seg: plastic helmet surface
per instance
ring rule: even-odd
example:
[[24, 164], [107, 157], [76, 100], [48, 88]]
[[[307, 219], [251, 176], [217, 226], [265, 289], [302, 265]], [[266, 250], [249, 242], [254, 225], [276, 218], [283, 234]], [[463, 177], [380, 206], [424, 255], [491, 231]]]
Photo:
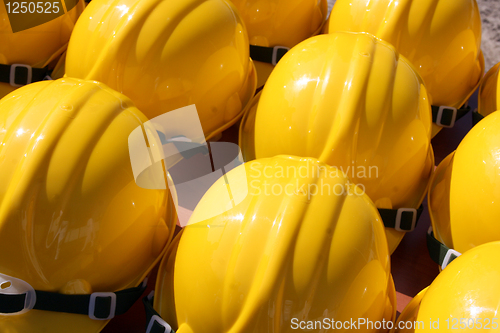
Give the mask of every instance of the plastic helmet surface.
[[[237, 8], [245, 23], [248, 32], [250, 45], [253, 45], [272, 48], [279, 47], [291, 48], [300, 42], [319, 33], [323, 26], [328, 15], [328, 6], [326, 0], [231, 0]], [[260, 87], [264, 85], [274, 67], [271, 63], [255, 61], [258, 75], [258, 86]]]
[[[0, 65], [22, 65], [14, 70], [14, 72], [25, 70], [26, 65], [35, 68], [53, 67], [60, 56], [66, 49], [75, 23], [85, 7], [84, 0], [66, 0], [53, 2], [43, 2], [43, 7], [45, 13], [37, 13], [40, 7], [32, 14], [20, 14], [25, 8], [18, 8], [24, 3], [20, 2], [9, 2], [8, 6], [0, 6]], [[18, 87], [6, 82], [0, 82], [0, 99]], [[27, 2], [22, 6], [27, 5], [26, 10], [33, 10], [32, 5], [42, 4], [42, 2]]]
[[[337, 0], [333, 8], [328, 23], [329, 32], [341, 31], [368, 32], [392, 44], [399, 52], [410, 60], [424, 80], [433, 105], [459, 108], [465, 103], [478, 86], [485, 70], [483, 56], [480, 48], [481, 42], [481, 19], [476, 0]], [[433, 124], [433, 136], [438, 133], [441, 127]]]
[[[396, 209], [409, 207], [417, 209], [423, 201], [434, 165], [434, 159], [431, 144], [431, 113], [426, 89], [421, 78], [406, 59], [398, 54], [392, 46], [368, 34], [360, 33], [335, 33], [310, 38], [290, 50], [275, 68], [257, 101], [253, 101], [240, 126], [240, 145], [245, 159], [270, 157], [280, 154], [286, 154], [316, 158], [327, 164], [341, 168], [355, 183], [363, 186], [378, 208]], [[404, 232], [387, 228], [387, 235], [391, 254], [402, 239]]]
[[484, 117], [500, 109], [500, 85], [498, 84], [499, 78], [499, 73], [500, 63], [498, 63], [488, 71], [485, 75], [482, 81], [479, 89], [478, 102], [478, 113]]
[[[187, 225], [161, 264], [156, 287], [155, 307], [166, 321], [179, 333], [204, 333], [294, 332], [293, 326], [301, 327], [300, 321], [332, 319], [349, 321], [351, 317], [390, 321], [395, 318], [395, 292], [390, 270], [390, 259], [383, 226], [376, 208], [368, 197], [338, 169], [312, 159], [287, 156], [278, 156], [249, 162], [232, 170], [212, 186], [197, 206], [191, 218], [197, 221], [197, 216], [226, 209], [224, 213], [197, 223]], [[227, 190], [227, 181], [236, 196], [248, 190], [248, 195], [240, 204], [229, 209], [232, 203], [220, 199]]]
[[499, 189], [500, 177], [500, 156], [498, 152], [500, 148], [500, 112], [494, 112], [478, 123], [465, 137], [456, 150], [440, 163], [436, 170], [430, 185], [428, 196], [428, 206], [435, 238], [448, 247], [462, 253], [483, 243], [500, 240], [500, 227], [497, 220], [500, 215], [500, 193]]
[[[22, 280], [36, 290], [65, 294], [90, 294], [96, 292], [113, 292], [138, 286], [164, 253], [173, 233], [176, 217], [168, 190], [145, 190], [135, 185], [128, 149], [128, 135], [147, 120], [128, 98], [99, 83], [75, 79], [61, 79], [30, 84], [15, 91], [0, 100], [0, 277], [7, 276]], [[54, 312], [33, 309], [21, 314], [9, 315], [0, 314], [0, 331], [9, 333], [66, 332], [87, 333], [100, 331], [108, 321], [90, 319], [88, 315]]]
[[497, 282], [500, 278], [500, 242], [491, 242], [477, 247], [468, 251], [455, 260], [440, 273], [430, 286], [419, 293], [407, 306], [401, 314], [392, 332], [401, 333], [409, 333], [418, 332], [425, 333], [439, 331], [444, 332], [479, 331], [485, 330], [497, 332], [500, 330], [500, 323], [498, 318], [500, 291]]
[[150, 119], [170, 111], [195, 103], [207, 140], [236, 122], [255, 93], [256, 85], [256, 72], [249, 55], [247, 32], [242, 21], [233, 5], [225, 0], [186, 0], [178, 1], [156, 0], [93, 0], [88, 6], [76, 25], [69, 44], [66, 60], [66, 76], [99, 81], [128, 96], [141, 111]]

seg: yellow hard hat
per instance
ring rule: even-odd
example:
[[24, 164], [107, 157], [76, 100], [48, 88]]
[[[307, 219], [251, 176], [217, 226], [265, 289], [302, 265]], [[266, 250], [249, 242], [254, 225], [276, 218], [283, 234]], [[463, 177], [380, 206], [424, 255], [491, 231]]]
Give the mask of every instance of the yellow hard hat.
[[399, 52], [410, 60], [424, 80], [433, 106], [433, 137], [443, 127], [452, 127], [456, 119], [466, 114], [469, 109], [463, 106], [478, 86], [484, 71], [484, 59], [480, 48], [481, 42], [481, 19], [476, 0], [401, 0], [397, 1], [387, 0], [338, 0], [335, 4], [328, 23], [329, 32], [341, 31], [368, 32], [394, 45]]
[[259, 87], [264, 85], [275, 65], [288, 50], [300, 42], [320, 32], [327, 17], [328, 6], [326, 0], [231, 0], [236, 6], [244, 21], [249, 34], [250, 48], [250, 54], [254, 61], [257, 69]]
[[341, 168], [356, 183], [364, 186], [368, 195], [379, 209], [387, 209], [380, 213], [387, 226], [393, 226], [387, 230], [390, 252], [394, 251], [406, 231], [413, 230], [435, 164], [431, 144], [431, 122], [430, 107], [424, 84], [409, 62], [390, 45], [368, 34], [358, 33], [334, 33], [310, 38], [289, 51], [274, 70], [257, 101], [253, 101], [241, 124], [240, 131], [240, 145], [245, 159], [270, 157], [280, 154], [314, 157], [330, 165]]
[[100, 83], [75, 79], [61, 79], [30, 84], [11, 93], [0, 101], [0, 331], [9, 333], [66, 332], [88, 333], [99, 332], [113, 315], [125, 312], [143, 292], [141, 282], [160, 258], [172, 236], [176, 217], [168, 190], [146, 190], [135, 185], [128, 149], [128, 136], [136, 128], [141, 126], [147, 119], [128, 98]]
[[189, 0], [177, 1], [155, 0], [93, 0], [88, 6], [76, 25], [69, 44], [66, 60], [66, 76], [97, 80], [128, 96], [141, 111], [150, 119], [176, 109], [192, 104], [196, 105], [205, 135], [210, 138], [236, 122], [255, 93], [256, 85], [256, 72], [249, 55], [247, 34], [243, 23], [233, 5], [225, 0]]
[[500, 192], [498, 186], [500, 182], [500, 157], [498, 153], [500, 149], [500, 112], [494, 112], [477, 124], [465, 137], [456, 150], [439, 164], [431, 181], [428, 196], [428, 204], [432, 225], [433, 232], [428, 239], [432, 248], [429, 248], [431, 257], [443, 267], [459, 254], [483, 243], [500, 240], [500, 227], [497, 220], [500, 215]]
[[491, 113], [500, 109], [500, 85], [498, 84], [499, 78], [500, 80], [499, 73], [500, 63], [498, 63], [488, 71], [485, 75], [482, 81], [479, 89], [478, 102], [478, 108], [477, 112], [474, 112], [473, 117], [474, 122], [476, 123], [483, 118]]
[[[225, 210], [222, 214], [187, 226], [164, 258], [159, 270], [154, 301], [154, 307], [160, 315], [150, 316], [147, 332], [156, 332], [150, 328], [156, 325], [175, 329], [177, 333], [194, 333], [295, 332], [294, 327], [304, 327], [307, 321], [321, 320], [324, 325], [361, 318], [373, 321], [392, 321], [395, 317], [395, 292], [390, 270], [390, 258], [381, 219], [371, 200], [338, 169], [312, 159], [287, 156], [278, 156], [252, 161], [233, 169], [211, 187], [197, 206], [191, 219], [197, 220], [198, 215]], [[228, 182], [235, 197], [248, 189], [247, 197], [239, 204], [231, 208], [231, 202], [219, 199], [226, 196]], [[324, 332], [317, 327], [309, 332]], [[247, 177], [239, 177], [243, 168]]]
[[400, 333], [405, 332], [411, 333], [416, 332], [424, 333], [437, 331], [442, 332], [473, 331], [500, 331], [500, 320], [498, 316], [500, 293], [498, 282], [500, 278], [500, 242], [491, 242], [477, 247], [466, 252], [440, 273], [430, 286], [418, 294], [407, 306], [401, 314], [392, 332]]
[[[45, 79], [51, 72], [60, 55], [65, 51], [74, 25], [85, 6], [83, 0], [67, 0], [56, 2], [5, 2], [0, 8], [0, 99], [20, 86]], [[38, 12], [43, 9], [43, 13]], [[26, 13], [22, 14], [25, 9]]]

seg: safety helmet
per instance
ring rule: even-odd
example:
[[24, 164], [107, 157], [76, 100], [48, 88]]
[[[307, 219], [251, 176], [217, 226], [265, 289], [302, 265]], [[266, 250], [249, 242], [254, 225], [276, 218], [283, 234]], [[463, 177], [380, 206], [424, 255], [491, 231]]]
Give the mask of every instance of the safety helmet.
[[485, 75], [482, 81], [479, 89], [478, 102], [478, 110], [473, 115], [474, 122], [476, 123], [483, 118], [491, 113], [500, 109], [500, 85], [498, 85], [500, 63], [498, 63], [488, 71]]
[[438, 245], [430, 249], [432, 258], [443, 266], [460, 254], [483, 243], [500, 240], [500, 226], [497, 221], [500, 214], [500, 194], [498, 187], [500, 180], [500, 171], [498, 167], [500, 160], [498, 153], [500, 149], [500, 112], [494, 112], [477, 124], [465, 137], [456, 150], [443, 160], [437, 168], [430, 184], [428, 196], [428, 205], [433, 231], [428, 239]]
[[167, 190], [145, 190], [135, 184], [129, 157], [128, 136], [136, 127], [140, 127], [147, 119], [128, 98], [100, 83], [75, 79], [61, 79], [30, 84], [11, 93], [0, 100], [0, 326], [2, 332], [16, 333], [53, 332], [99, 332], [113, 315], [122, 313], [129, 308], [144, 290], [140, 284], [160, 258], [172, 236], [175, 225], [175, 212], [172, 208], [172, 199]]
[[484, 329], [498, 331], [500, 327], [500, 322], [498, 318], [498, 301], [500, 297], [500, 290], [498, 283], [500, 276], [500, 242], [491, 242], [477, 247], [466, 252], [440, 273], [430, 286], [422, 291], [409, 303], [400, 316], [393, 332], [417, 332], [454, 331], [461, 330], [466, 331], [480, 330]]
[[[42, 3], [34, 2], [28, 2], [24, 4], [20, 2], [11, 2], [0, 8], [0, 98], [21, 86], [31, 82], [40, 81], [47, 77], [50, 73], [61, 54], [65, 51], [75, 22], [85, 7], [83, 0], [67, 0], [63, 1], [43, 3], [44, 14], [36, 12], [41, 7], [32, 7]], [[24, 5], [28, 5], [26, 14], [17, 13], [13, 11], [22, 11]], [[32, 9], [36, 13], [31, 13]]]
[[484, 71], [484, 59], [480, 48], [481, 42], [481, 19], [476, 0], [338, 0], [332, 10], [328, 24], [329, 32], [341, 31], [368, 32], [394, 45], [399, 52], [410, 60], [424, 80], [433, 106], [433, 137], [443, 127], [452, 127], [457, 118], [467, 113], [468, 108], [461, 108], [478, 86]]
[[[413, 230], [434, 165], [433, 152], [430, 144], [431, 136], [430, 107], [423, 82], [410, 63], [390, 45], [368, 34], [339, 32], [310, 38], [289, 51], [276, 67], [263, 90], [259, 102], [252, 102], [240, 125], [240, 145], [245, 159], [270, 157], [280, 154], [313, 157], [333, 166], [341, 168], [355, 183], [363, 185], [368, 195], [379, 209], [388, 209], [387, 218], [382, 217], [387, 226], [387, 235], [391, 254], [398, 245], [406, 231]], [[401, 216], [409, 220], [401, 224]]]
[[255, 63], [257, 69], [258, 87], [263, 86], [276, 64], [287, 51], [300, 42], [319, 33], [326, 21], [328, 10], [327, 0], [231, 0], [237, 8], [247, 28], [250, 44], [250, 54]]
[[[193, 212], [192, 220], [211, 211], [227, 210], [222, 214], [187, 226], [160, 265], [153, 305], [166, 323], [178, 333], [265, 332], [294, 332], [293, 326], [303, 326], [300, 321], [323, 320], [348, 321], [352, 318], [366, 318], [373, 321], [392, 321], [395, 317], [395, 292], [390, 270], [390, 258], [381, 219], [370, 199], [338, 169], [312, 159], [287, 156], [279, 156], [249, 162], [230, 171], [210, 188]], [[247, 197], [239, 204], [229, 209], [232, 200], [219, 200], [226, 194], [228, 182], [236, 196], [248, 190]], [[150, 321], [149, 328], [162, 322], [157, 316]]]
[[176, 109], [195, 103], [206, 137], [210, 138], [236, 122], [255, 93], [256, 85], [256, 73], [249, 55], [247, 34], [243, 23], [233, 5], [225, 0], [187, 0], [177, 1], [155, 0], [93, 0], [88, 6], [76, 25], [69, 44], [66, 60], [66, 76], [97, 80], [128, 96], [141, 111], [150, 119]]

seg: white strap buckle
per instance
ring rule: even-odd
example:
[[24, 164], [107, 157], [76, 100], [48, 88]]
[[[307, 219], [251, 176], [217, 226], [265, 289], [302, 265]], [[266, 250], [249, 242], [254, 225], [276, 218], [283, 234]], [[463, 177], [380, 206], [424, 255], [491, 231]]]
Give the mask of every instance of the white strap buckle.
[[23, 309], [21, 311], [13, 313], [1, 313], [1, 316], [10, 316], [19, 315], [27, 312], [34, 308], [36, 301], [36, 293], [32, 286], [28, 283], [26, 281], [3, 274], [0, 273], [0, 294], [9, 295], [25, 295], [25, 300]]
[[[449, 249], [446, 254], [441, 265], [441, 268], [444, 269], [451, 261], [455, 259], [461, 255], [462, 254], [457, 251], [452, 249]], [[451, 260], [450, 260], [452, 255], [453, 255], [456, 257]]]
[[[114, 318], [114, 317], [116, 313], [116, 294], [112, 292], [95, 292], [90, 295], [89, 310], [89, 317], [94, 320], [108, 320]], [[106, 298], [108, 297], [112, 298], [111, 299], [111, 303], [110, 307], [109, 316], [106, 318], [98, 318], [95, 316], [96, 302], [97, 298]]]
[[[10, 67], [10, 71], [9, 82], [11, 86], [16, 87], [20, 87], [28, 84], [32, 82], [32, 67], [28, 65], [24, 64], [12, 64]], [[18, 84], [15, 82], [16, 74], [16, 70], [19, 68], [26, 68], [28, 72], [27, 75], [26, 83]]]
[[276, 47], [273, 47], [272, 61], [272, 65], [274, 65], [275, 67], [279, 60], [278, 57], [278, 51], [281, 50], [285, 50], [285, 53], [289, 51], [290, 49], [290, 48], [283, 46], [275, 46]]
[[[455, 123], [457, 116], [457, 108], [452, 107], [448, 106], [440, 106], [437, 115], [435, 124], [442, 127], [448, 128], [452, 128], [455, 124]], [[442, 123], [442, 119], [444, 111], [445, 110], [449, 110], [453, 112], [452, 118], [449, 125], [443, 124]]]
[[[409, 232], [414, 230], [416, 225], [417, 219], [417, 210], [414, 208], [399, 208], [397, 211], [395, 225], [394, 229], [398, 231], [405, 232]], [[409, 230], [403, 229], [401, 229], [401, 221], [403, 212], [411, 212], [412, 214], [412, 222], [411, 227]]]
[[157, 315], [153, 315], [150, 320], [147, 327], [146, 332], [146, 333], [150, 333], [155, 322], [160, 325], [164, 328], [166, 333], [170, 333], [172, 331], [171, 326], [160, 317]]

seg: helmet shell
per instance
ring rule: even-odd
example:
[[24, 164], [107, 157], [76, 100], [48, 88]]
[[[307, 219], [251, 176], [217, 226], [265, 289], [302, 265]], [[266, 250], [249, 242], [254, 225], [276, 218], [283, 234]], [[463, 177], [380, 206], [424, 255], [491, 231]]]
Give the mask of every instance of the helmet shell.
[[498, 300], [500, 296], [500, 289], [496, 283], [500, 277], [500, 267], [498, 259], [500, 252], [500, 242], [491, 242], [477, 247], [466, 252], [449, 264], [437, 277], [430, 286], [419, 293], [407, 306], [401, 314], [398, 320], [402, 324], [419, 322], [418, 327], [413, 327], [409, 329], [397, 329], [400, 323], [395, 324], [396, 329], [392, 331], [396, 333], [433, 332], [439, 327], [439, 331], [450, 332], [478, 330], [486, 329], [495, 331], [499, 330], [498, 315]]
[[155, 0], [94, 0], [88, 6], [76, 25], [69, 44], [66, 60], [66, 76], [99, 81], [128, 96], [149, 119], [195, 103], [206, 138], [210, 138], [231, 125], [240, 117], [256, 89], [256, 73], [249, 55], [247, 34], [243, 22], [232, 4], [222, 0], [195, 0], [177, 1]]
[[[128, 98], [100, 83], [75, 79], [61, 79], [54, 81], [43, 81], [20, 88], [0, 100], [0, 273], [26, 281], [36, 290], [70, 294], [89, 294], [95, 292], [113, 292], [139, 285], [162, 255], [173, 233], [176, 217], [169, 192], [165, 190], [145, 190], [135, 184], [128, 151], [128, 135], [147, 120]], [[66, 332], [71, 325], [71, 332], [99, 332], [108, 321], [97, 321], [83, 315], [31, 310], [16, 316], [0, 316], [0, 325], [5, 332]]]
[[500, 112], [494, 112], [471, 129], [455, 151], [439, 164], [430, 185], [428, 197], [428, 205], [435, 237], [443, 243], [461, 253], [481, 244], [494, 241], [500, 240], [500, 228], [497, 221], [500, 214], [500, 193], [498, 185], [500, 181], [500, 157], [498, 153], [500, 149]]
[[[328, 28], [330, 32], [341, 31], [368, 32], [390, 43], [413, 64], [425, 82], [432, 105], [460, 108], [477, 88], [484, 72], [484, 59], [480, 48], [481, 42], [481, 17], [476, 0], [355, 0], [337, 0], [329, 18]], [[442, 128], [434, 125], [433, 136]]]
[[[291, 48], [300, 42], [310, 37], [318, 34], [322, 28], [328, 15], [328, 5], [326, 0], [231, 0], [238, 10], [246, 26], [248, 32], [250, 45], [269, 47], [281, 46]], [[258, 75], [258, 87], [263, 86], [274, 68], [272, 64], [256, 61], [255, 64]]]
[[[241, 203], [212, 218], [185, 227], [177, 245], [173, 246], [160, 267], [156, 288], [155, 307], [166, 321], [178, 328], [175, 332], [293, 332], [293, 318], [300, 320], [322, 320], [327, 317], [339, 320], [362, 317], [372, 320], [393, 320], [395, 315], [395, 293], [390, 271], [390, 259], [381, 218], [371, 200], [338, 169], [312, 159], [287, 156], [279, 156], [251, 161], [227, 173], [233, 195], [237, 196], [248, 189], [248, 195]], [[208, 211], [219, 211], [232, 205], [221, 199], [227, 191], [226, 179], [220, 178], [207, 192], [194, 211], [192, 219], [197, 220], [199, 214], [206, 215]]]
[[488, 71], [485, 75], [482, 81], [479, 89], [478, 102], [478, 112], [484, 117], [500, 109], [500, 86], [498, 82], [500, 78], [499, 75], [500, 63], [498, 63]]

